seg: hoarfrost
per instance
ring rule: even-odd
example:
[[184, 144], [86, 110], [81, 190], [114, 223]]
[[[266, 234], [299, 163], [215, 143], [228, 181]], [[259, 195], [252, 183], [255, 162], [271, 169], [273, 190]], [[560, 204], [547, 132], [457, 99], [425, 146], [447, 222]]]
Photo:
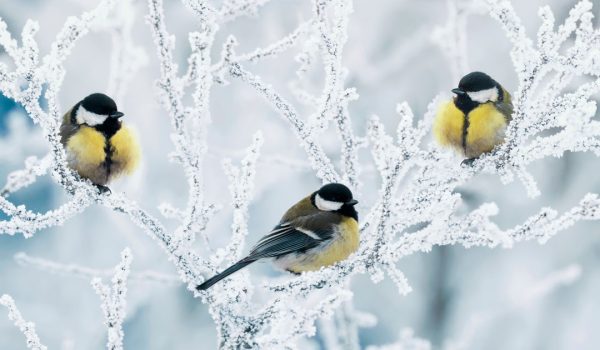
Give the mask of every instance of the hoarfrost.
[[[0, 20], [0, 43], [15, 65], [14, 71], [0, 62], [0, 92], [21, 104], [43, 132], [51, 151], [47, 157], [27, 159], [24, 169], [10, 174], [0, 196], [0, 208], [9, 218], [0, 222], [0, 233], [30, 236], [43, 229], [60, 225], [95, 203], [122, 213], [154, 239], [177, 269], [181, 280], [200, 301], [207, 304], [215, 323], [221, 348], [297, 349], [299, 339], [315, 334], [318, 319], [330, 347], [358, 348], [357, 329], [374, 324], [376, 320], [354, 310], [349, 282], [356, 274], [368, 274], [375, 283], [390, 277], [402, 295], [411, 291], [410, 282], [396, 264], [403, 258], [417, 252], [429, 252], [434, 246], [453, 245], [509, 248], [520, 241], [535, 240], [542, 243], [580, 221], [600, 219], [600, 201], [596, 194], [587, 194], [577, 205], [562, 214], [548, 207], [512, 228], [502, 230], [492, 221], [500, 208], [491, 202], [460, 214], [461, 197], [455, 189], [482, 173], [495, 174], [505, 183], [518, 179], [532, 198], [541, 192], [527, 166], [538, 159], [561, 156], [566, 152], [591, 152], [600, 156], [599, 128], [593, 96], [600, 91], [600, 31], [593, 26], [592, 2], [581, 0], [557, 29], [552, 11], [545, 6], [538, 12], [542, 21], [535, 40], [530, 39], [509, 0], [482, 0], [470, 4], [449, 0], [449, 22], [434, 33], [437, 44], [450, 38], [457, 51], [447, 51], [453, 76], [459, 76], [469, 67], [464, 54], [465, 22], [472, 11], [487, 11], [504, 30], [512, 45], [511, 55], [519, 85], [513, 95], [515, 110], [506, 134], [506, 142], [474, 162], [471, 167], [463, 167], [458, 160], [426, 140], [441, 96], [435, 97], [424, 115], [416, 117], [406, 101], [397, 105], [398, 130], [389, 133], [376, 115], [368, 119], [366, 135], [356, 135], [348, 104], [359, 97], [355, 88], [346, 86], [347, 71], [342, 60], [353, 5], [351, 0], [313, 0], [312, 18], [301, 22], [287, 35], [267, 46], [242, 54], [236, 53], [237, 39], [230, 35], [222, 46], [220, 59], [214, 63], [211, 57], [221, 25], [247, 14], [256, 14], [268, 1], [230, 0], [218, 8], [203, 0], [182, 1], [198, 19], [198, 30], [188, 33], [189, 55], [185, 72], [180, 72], [174, 57], [176, 39], [167, 29], [162, 0], [148, 0], [147, 22], [154, 39], [160, 70], [158, 95], [172, 125], [171, 138], [175, 148], [171, 158], [183, 168], [189, 188], [185, 209], [164, 202], [159, 208], [164, 217], [176, 219], [178, 226], [172, 231], [123, 193], [102, 194], [70, 170], [57, 132], [63, 111], [57, 99], [65, 73], [63, 63], [78, 40], [93, 28], [113, 31], [113, 48], [108, 89], [120, 99], [130, 79], [144, 61], [145, 53], [131, 41], [130, 32], [135, 13], [130, 2], [105, 1], [78, 17], [68, 18], [47, 55], [41, 57], [35, 37], [40, 25], [30, 20], [24, 25], [20, 45]], [[371, 164], [357, 154], [360, 148], [369, 148], [381, 183], [374, 203], [361, 203], [361, 242], [359, 250], [344, 262], [317, 271], [258, 282], [250, 280], [247, 270], [232, 276], [208, 291], [196, 292], [195, 286], [242, 255], [246, 242], [248, 214], [261, 144], [269, 139], [257, 132], [238, 167], [230, 160], [224, 163], [233, 203], [232, 235], [226, 247], [210, 246], [206, 227], [220, 206], [207, 200], [203, 172], [205, 157], [210, 154], [207, 139], [211, 121], [210, 94], [229, 79], [239, 79], [248, 89], [266, 100], [287, 123], [301, 146], [315, 175], [324, 182], [342, 181], [358, 192], [364, 179], [359, 176]], [[110, 288], [97, 279], [92, 283], [100, 296], [109, 331], [108, 348], [122, 349], [125, 296], [131, 253], [125, 249]], [[273, 57], [299, 45], [297, 80], [289, 84], [293, 95], [312, 109], [305, 116], [266, 80], [245, 65]], [[38, 214], [10, 201], [10, 194], [27, 186], [48, 171], [71, 197], [63, 206]], [[62, 265], [20, 255], [17, 260], [49, 271], [88, 276], [107, 273], [71, 265]], [[9, 296], [0, 299], [26, 335], [31, 348], [43, 349], [30, 324], [23, 321]], [[332, 126], [340, 140], [340, 165], [328, 155], [318, 136]], [[381, 349], [430, 349], [429, 343], [405, 331], [398, 342]], [[306, 72], [322, 62], [323, 84], [317, 97], [305, 89]], [[547, 287], [575, 277], [580, 271], [570, 270], [547, 283]], [[274, 156], [269, 160], [305, 169], [307, 165]], [[121, 17], [98, 26], [119, 5]], [[198, 235], [204, 242], [203, 252], [197, 252], [193, 244]], [[347, 344], [334, 337], [336, 333], [348, 334]], [[47, 100], [47, 110], [40, 105], [40, 98]], [[565, 43], [573, 37], [572, 44], [565, 49]], [[260, 292], [260, 303], [252, 294]], [[415, 232], [407, 230], [421, 224]], [[544, 132], [559, 129], [551, 135]]]

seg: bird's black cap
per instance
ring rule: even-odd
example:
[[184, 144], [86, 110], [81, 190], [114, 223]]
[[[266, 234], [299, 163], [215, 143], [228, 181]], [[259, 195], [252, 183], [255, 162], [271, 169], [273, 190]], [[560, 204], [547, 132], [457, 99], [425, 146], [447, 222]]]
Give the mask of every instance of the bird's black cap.
[[319, 196], [325, 200], [330, 201], [344, 203], [352, 205], [358, 203], [353, 197], [352, 193], [345, 185], [337, 183], [331, 183], [321, 187], [317, 192]]
[[122, 113], [118, 112], [116, 104], [113, 99], [106, 95], [101, 93], [94, 93], [89, 95], [82, 100], [81, 105], [88, 111], [96, 114], [103, 115], [118, 115], [119, 117], [123, 115]]
[[475, 71], [477, 72], [472, 72], [464, 76], [460, 81], [457, 89], [453, 89], [453, 92], [458, 93], [457, 91], [468, 92], [473, 92], [485, 90], [490, 89], [497, 86], [497, 82], [488, 75], [482, 72]]

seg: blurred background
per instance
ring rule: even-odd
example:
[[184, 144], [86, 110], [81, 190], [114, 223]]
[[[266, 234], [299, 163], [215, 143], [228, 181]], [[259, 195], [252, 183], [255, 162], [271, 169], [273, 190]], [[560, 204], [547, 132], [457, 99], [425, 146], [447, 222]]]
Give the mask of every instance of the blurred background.
[[[393, 343], [402, 329], [411, 328], [416, 336], [430, 340], [436, 349], [600, 349], [600, 302], [600, 235], [597, 221], [578, 224], [541, 245], [535, 242], [519, 243], [512, 249], [441, 247], [403, 259], [399, 263], [414, 291], [403, 298], [390, 280], [374, 285], [366, 275], [353, 278], [354, 308], [377, 316], [375, 327], [359, 329], [361, 346]], [[11, 294], [27, 320], [35, 322], [41, 341], [51, 349], [103, 349], [107, 337], [99, 300], [87, 279], [69, 275], [56, 275], [17, 263], [13, 257], [18, 252], [59, 262], [101, 269], [112, 268], [119, 260], [120, 251], [127, 246], [133, 250], [133, 271], [149, 269], [176, 274], [161, 248], [124, 216], [95, 205], [62, 226], [39, 232], [32, 238], [0, 235], [0, 294]], [[376, 113], [391, 131], [396, 127], [395, 104], [406, 100], [420, 118], [433, 97], [456, 86], [448, 59], [431, 38], [435, 27], [446, 24], [449, 6], [445, 0], [356, 0], [342, 62], [348, 69], [347, 86], [355, 86], [361, 97], [349, 106], [355, 133], [364, 136], [367, 118]], [[267, 160], [283, 156], [300, 164], [307, 161], [290, 128], [253, 89], [234, 79], [228, 86], [216, 85], [211, 96], [212, 123], [209, 130], [209, 149], [204, 172], [207, 198], [224, 206], [207, 227], [212, 245], [219, 247], [229, 242], [231, 218], [230, 197], [221, 162], [226, 156], [238, 161], [242, 150], [251, 143], [254, 131], [263, 130], [265, 139], [250, 211], [248, 244], [252, 244], [276, 223], [285, 208], [321, 184], [310, 169]], [[169, 118], [157, 101], [154, 82], [160, 76], [154, 43], [144, 17], [147, 13], [146, 1], [134, 1], [133, 42], [144, 50], [148, 59], [116, 101], [128, 122], [136, 127], [143, 147], [143, 166], [134, 176], [112, 185], [114, 191], [123, 191], [172, 229], [177, 223], [161, 217], [157, 208], [163, 201], [185, 208], [188, 187], [181, 168], [167, 159], [172, 149]], [[216, 331], [205, 306], [181, 285], [132, 280], [129, 285], [125, 338], [125, 349], [206, 349], [216, 347]], [[519, 182], [503, 186], [496, 176], [480, 175], [462, 189], [465, 211], [494, 200], [501, 209], [496, 221], [501, 228], [510, 228], [547, 206], [563, 211], [575, 205], [588, 192], [600, 192], [600, 159], [584, 153], [537, 161], [530, 167], [543, 195], [529, 200]], [[237, 36], [239, 53], [262, 47], [288, 34], [311, 16], [311, 1], [281, 0], [268, 2], [254, 17], [243, 17], [221, 26], [212, 58], [217, 61], [221, 45], [229, 33]], [[65, 64], [67, 72], [59, 100], [64, 111], [91, 92], [107, 92], [112, 43], [109, 32], [97, 29], [78, 42]], [[516, 88], [516, 76], [509, 57], [510, 45], [497, 22], [484, 13], [467, 17], [468, 70], [483, 70], [512, 91]], [[98, 0], [0, 0], [0, 16], [16, 37], [28, 18], [40, 22], [41, 30], [36, 37], [44, 55], [67, 17], [92, 9]], [[18, 105], [0, 95], [0, 184], [9, 172], [22, 168], [26, 156], [44, 156], [48, 150], [40, 132]], [[298, 46], [280, 55], [246, 67], [270, 83], [306, 116], [311, 111], [295, 100], [288, 83], [296, 77]], [[35, 211], [48, 211], [68, 199], [62, 190], [47, 175], [28, 188], [11, 195], [10, 199]], [[189, 51], [187, 32], [197, 29], [197, 18], [178, 1], [166, 0], [165, 7], [168, 30], [177, 37], [176, 56], [183, 71]], [[533, 39], [540, 23], [537, 9], [548, 4], [561, 24], [575, 0], [531, 0], [512, 3]], [[380, 179], [369, 169], [373, 161], [367, 151], [359, 155], [363, 168], [359, 212], [366, 213], [375, 198]], [[0, 308], [0, 349], [26, 349], [23, 335], [7, 319], [4, 308]], [[334, 133], [325, 133], [321, 139], [330, 156], [339, 161], [339, 140]], [[264, 263], [249, 268], [257, 279], [281, 274]], [[325, 347], [318, 333], [304, 345], [317, 349]], [[320, 67], [309, 77], [320, 90]], [[594, 0], [594, 14], [600, 15], [600, 0]], [[9, 60], [0, 48], [0, 63]]]

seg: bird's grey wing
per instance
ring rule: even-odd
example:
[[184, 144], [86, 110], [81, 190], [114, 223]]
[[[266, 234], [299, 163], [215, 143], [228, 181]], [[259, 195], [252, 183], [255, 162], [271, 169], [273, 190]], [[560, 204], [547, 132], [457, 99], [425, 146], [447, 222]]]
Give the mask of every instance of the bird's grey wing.
[[65, 146], [71, 136], [76, 133], [79, 127], [78, 125], [72, 123], [71, 120], [71, 110], [69, 110], [63, 117], [63, 121], [60, 128], [61, 143]]
[[503, 89], [504, 94], [504, 98], [500, 101], [496, 103], [495, 102], [495, 107], [504, 115], [508, 123], [512, 120], [513, 108], [514, 110], [510, 94], [505, 90]]
[[318, 246], [320, 243], [329, 239], [333, 236], [332, 224], [339, 222], [338, 214], [322, 212], [321, 213], [309, 216], [305, 216], [294, 220], [277, 225], [271, 232], [260, 240], [251, 251], [248, 258], [252, 259], [256, 259], [280, 256], [294, 252], [304, 251]]

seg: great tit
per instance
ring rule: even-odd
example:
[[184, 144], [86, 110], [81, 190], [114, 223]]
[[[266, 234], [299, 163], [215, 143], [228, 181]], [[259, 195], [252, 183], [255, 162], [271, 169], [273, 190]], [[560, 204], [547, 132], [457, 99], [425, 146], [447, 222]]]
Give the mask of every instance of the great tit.
[[82, 177], [89, 180], [103, 192], [109, 190], [106, 184], [118, 176], [133, 172], [139, 163], [140, 148], [134, 133], [119, 120], [124, 114], [118, 111], [116, 104], [111, 98], [104, 94], [95, 93], [86, 97], [69, 110], [64, 116], [60, 131], [61, 141], [66, 150], [68, 164]]
[[354, 207], [358, 202], [353, 197], [352, 193], [345, 185], [330, 182], [297, 203], [287, 210], [278, 224], [252, 248], [247, 256], [225, 270], [196, 287], [197, 290], [205, 290], [235, 272], [260, 259], [269, 258], [274, 258], [274, 264], [280, 268], [296, 274], [306, 271], [318, 270], [322, 267], [331, 265], [343, 260], [358, 249], [359, 240], [358, 214]]
[[450, 90], [456, 95], [453, 99], [441, 105], [438, 111], [433, 128], [434, 136], [442, 146], [452, 147], [459, 153], [467, 158], [464, 163], [470, 163], [482, 154], [493, 150], [495, 146], [503, 142], [506, 128], [512, 119], [513, 107], [510, 94], [497, 82], [488, 75], [481, 72], [471, 72], [461, 79], [457, 88]]

